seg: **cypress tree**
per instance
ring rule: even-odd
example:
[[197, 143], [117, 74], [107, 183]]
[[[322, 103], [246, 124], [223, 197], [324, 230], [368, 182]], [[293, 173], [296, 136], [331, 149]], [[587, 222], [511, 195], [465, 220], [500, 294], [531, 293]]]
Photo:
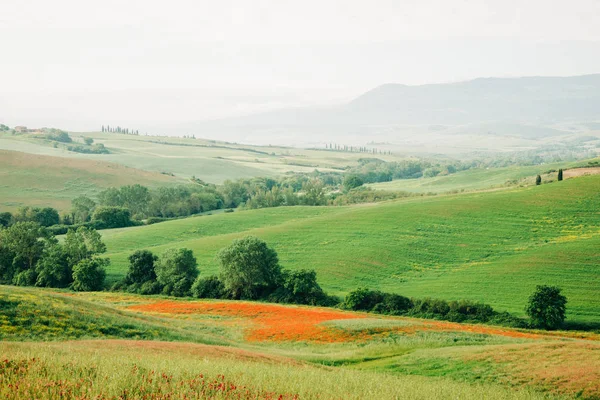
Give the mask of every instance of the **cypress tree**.
[[540, 175], [537, 175], [536, 178], [536, 185], [541, 185], [542, 179]]
[[561, 169], [559, 169], [558, 174], [558, 181], [562, 181], [563, 179], [563, 170]]

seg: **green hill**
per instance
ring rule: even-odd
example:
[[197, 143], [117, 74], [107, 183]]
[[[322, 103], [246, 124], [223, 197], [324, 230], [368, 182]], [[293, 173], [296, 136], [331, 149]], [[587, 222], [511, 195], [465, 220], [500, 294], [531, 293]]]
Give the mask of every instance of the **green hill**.
[[87, 195], [93, 197], [102, 190], [111, 187], [138, 183], [152, 187], [177, 184], [180, 180], [163, 174], [141, 170], [103, 161], [36, 155], [21, 152], [0, 150], [0, 209], [5, 210], [12, 210], [24, 205], [33, 206], [50, 206], [61, 210], [70, 209], [71, 200], [81, 195]]
[[172, 247], [187, 247], [194, 250], [202, 275], [217, 273], [216, 252], [237, 237], [253, 234], [264, 239], [278, 251], [283, 266], [291, 269], [308, 268], [315, 269], [322, 286], [333, 294], [343, 294], [361, 285], [417, 297], [436, 297], [448, 299], [467, 298], [486, 302], [498, 309], [522, 314], [528, 296], [537, 284], [559, 284], [569, 299], [568, 316], [569, 321], [600, 323], [599, 267], [597, 261], [597, 250], [600, 239], [598, 205], [600, 201], [600, 176], [589, 176], [554, 183], [502, 191], [410, 199], [392, 202], [351, 207], [295, 207], [246, 211], [173, 221], [150, 226], [103, 232], [112, 262], [108, 278], [113, 281], [122, 277], [127, 269], [127, 256], [137, 249], [148, 248], [158, 253]]

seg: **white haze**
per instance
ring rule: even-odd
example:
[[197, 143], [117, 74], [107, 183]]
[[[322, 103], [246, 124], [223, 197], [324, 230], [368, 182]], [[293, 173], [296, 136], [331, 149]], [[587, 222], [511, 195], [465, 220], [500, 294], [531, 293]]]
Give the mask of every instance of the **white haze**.
[[441, 0], [393, 1], [160, 1], [7, 0], [0, 2], [0, 123], [58, 127], [76, 130], [96, 130], [101, 123], [145, 128], [239, 115], [291, 106], [324, 105], [347, 101], [376, 86], [390, 82], [413, 84], [459, 81], [483, 76], [572, 75], [600, 73], [600, 2], [593, 0], [554, 1], [550, 0], [447, 1]]

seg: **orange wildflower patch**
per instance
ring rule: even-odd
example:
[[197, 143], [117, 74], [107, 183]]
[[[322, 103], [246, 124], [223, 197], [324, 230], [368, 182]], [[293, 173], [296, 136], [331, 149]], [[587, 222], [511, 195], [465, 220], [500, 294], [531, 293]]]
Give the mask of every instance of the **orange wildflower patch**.
[[327, 321], [364, 318], [363, 315], [319, 308], [311, 308], [295, 307], [256, 303], [212, 302], [201, 303], [166, 301], [156, 303], [132, 306], [129, 309], [145, 312], [150, 312], [172, 314], [200, 314], [217, 315], [243, 319], [250, 319], [254, 325], [246, 331], [246, 340], [253, 341], [299, 341], [329, 343], [342, 342], [354, 339], [353, 334], [338, 328], [324, 326], [319, 324]]

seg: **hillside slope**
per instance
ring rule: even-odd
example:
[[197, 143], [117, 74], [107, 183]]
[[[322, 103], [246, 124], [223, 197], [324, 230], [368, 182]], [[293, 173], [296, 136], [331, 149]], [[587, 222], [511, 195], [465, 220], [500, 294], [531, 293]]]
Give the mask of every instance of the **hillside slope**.
[[25, 205], [32, 206], [51, 206], [63, 211], [69, 209], [72, 199], [80, 195], [94, 196], [105, 188], [139, 183], [152, 187], [174, 184], [179, 182], [176, 178], [155, 172], [150, 172], [128, 167], [118, 164], [94, 160], [75, 158], [57, 157], [13, 151], [0, 150], [0, 209], [9, 211]]
[[600, 269], [596, 261], [600, 219], [597, 206], [600, 202], [600, 176], [588, 176], [550, 184], [503, 191], [411, 199], [374, 205], [320, 208], [297, 207], [246, 211], [163, 223], [153, 226], [103, 232], [112, 262], [109, 279], [114, 280], [123, 276], [127, 267], [127, 256], [139, 248], [148, 248], [158, 253], [174, 247], [187, 247], [194, 250], [202, 276], [219, 272], [215, 254], [235, 238], [250, 234], [261, 237], [277, 250], [284, 268], [315, 268], [323, 288], [335, 294], [344, 294], [360, 285], [418, 297], [467, 298], [487, 302], [499, 309], [522, 314], [528, 296], [537, 284], [559, 284], [569, 298], [569, 317], [572, 321], [600, 323], [600, 292], [598, 288]]

